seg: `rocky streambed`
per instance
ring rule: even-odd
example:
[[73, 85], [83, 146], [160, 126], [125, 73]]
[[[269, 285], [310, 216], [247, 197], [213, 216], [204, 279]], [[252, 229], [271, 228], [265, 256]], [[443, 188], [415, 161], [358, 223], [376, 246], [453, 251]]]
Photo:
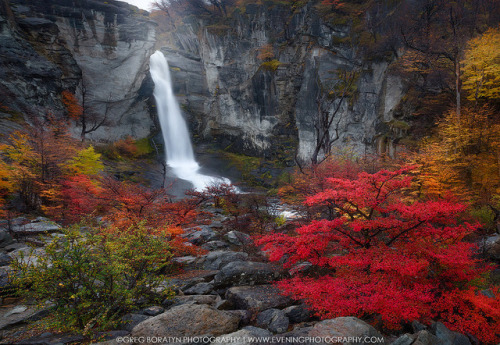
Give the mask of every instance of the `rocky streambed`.
[[[285, 271], [281, 267], [268, 263], [264, 254], [253, 248], [251, 239], [247, 234], [228, 229], [225, 224], [226, 217], [218, 210], [214, 209], [211, 224], [185, 230], [185, 238], [190, 242], [207, 250], [201, 257], [187, 256], [174, 259], [185, 266], [184, 272], [163, 283], [165, 288], [170, 287], [176, 291], [176, 296], [158, 305], [136, 310], [124, 316], [116, 330], [100, 333], [101, 345], [124, 344], [256, 344], [272, 343], [293, 344], [375, 344], [412, 345], [467, 345], [475, 343], [474, 338], [451, 331], [439, 322], [426, 326], [415, 321], [402, 335], [383, 335], [370, 325], [354, 317], [342, 317], [320, 321], [306, 306], [283, 295], [272, 285], [275, 281], [288, 276], [298, 269]], [[59, 234], [60, 226], [42, 217], [31, 221], [25, 218], [17, 218], [10, 222], [0, 222], [0, 286], [4, 296], [10, 287], [8, 277], [10, 261], [31, 249], [30, 245], [43, 252], [43, 245]], [[86, 341], [82, 336], [74, 334], [34, 333], [28, 325], [50, 314], [50, 308], [38, 309], [9, 297], [4, 297], [0, 308], [0, 344], [78, 344]]]

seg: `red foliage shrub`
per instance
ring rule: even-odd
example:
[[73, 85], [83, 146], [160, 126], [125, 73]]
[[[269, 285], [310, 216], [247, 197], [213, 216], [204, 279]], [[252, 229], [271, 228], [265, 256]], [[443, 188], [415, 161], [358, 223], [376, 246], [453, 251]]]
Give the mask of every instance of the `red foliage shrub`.
[[325, 178], [326, 188], [307, 198], [305, 203], [310, 206], [328, 205], [333, 209], [336, 216], [332, 219], [317, 220], [299, 228], [292, 234], [275, 234], [264, 236], [256, 242], [269, 252], [271, 261], [285, 260], [285, 267], [290, 267], [299, 262], [308, 261], [318, 268], [319, 279], [298, 275], [279, 283], [280, 288], [295, 298], [305, 300], [323, 318], [353, 315], [371, 320], [378, 319], [386, 329], [399, 329], [403, 323], [418, 319], [426, 323], [437, 317], [453, 330], [472, 333], [485, 342], [497, 342], [500, 331], [499, 298], [487, 298], [476, 291], [483, 281], [482, 275], [488, 268], [473, 256], [476, 249], [473, 244], [462, 241], [464, 237], [476, 230], [477, 225], [459, 221], [466, 205], [444, 200], [416, 200], [411, 193], [412, 168], [406, 167], [395, 171], [382, 170], [373, 174], [362, 172], [353, 178]]

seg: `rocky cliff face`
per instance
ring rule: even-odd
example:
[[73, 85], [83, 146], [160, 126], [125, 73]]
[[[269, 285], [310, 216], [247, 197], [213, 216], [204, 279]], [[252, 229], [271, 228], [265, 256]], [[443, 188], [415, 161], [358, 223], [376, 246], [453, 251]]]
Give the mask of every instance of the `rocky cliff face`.
[[[333, 119], [329, 135], [335, 147], [353, 147], [359, 153], [393, 150], [392, 142], [406, 129], [398, 125], [398, 106], [403, 94], [403, 82], [388, 72], [390, 61], [367, 59], [345, 40], [349, 35], [349, 27], [324, 23], [312, 5], [297, 9], [269, 2], [265, 5], [250, 4], [221, 20], [187, 17], [168, 34], [162, 49], [171, 65], [175, 90], [197, 138], [216, 142], [224, 149], [282, 159], [292, 164], [295, 155], [305, 161], [309, 160], [318, 140], [320, 117], [334, 113], [339, 101], [334, 91], [341, 82], [341, 71], [353, 71], [355, 79], [348, 98], [344, 99]], [[30, 121], [30, 115], [39, 117], [50, 111], [58, 115], [66, 113], [61, 100], [61, 91], [72, 91], [91, 113], [108, 114], [106, 123], [86, 136], [92, 140], [113, 141], [128, 135], [138, 138], [145, 137], [156, 131], [152, 92], [152, 82], [148, 74], [148, 64], [155, 45], [155, 25], [137, 9], [119, 1], [75, 0], [70, 4], [64, 0], [31, 1], [27, 0], [0, 0], [0, 107], [0, 123], [3, 134], [19, 127], [23, 120]], [[82, 128], [75, 124], [74, 132], [77, 137]]]
[[[333, 114], [339, 101], [328, 96], [341, 81], [339, 71], [353, 71], [355, 78], [349, 99], [344, 99], [330, 129], [330, 136], [336, 147], [353, 147], [358, 153], [373, 152], [377, 147], [382, 151], [390, 150], [394, 135], [391, 125], [398, 115], [396, 110], [403, 94], [402, 80], [388, 72], [389, 61], [372, 61], [356, 54], [356, 48], [342, 42], [350, 34], [347, 26], [330, 26], [323, 22], [310, 4], [298, 11], [282, 5], [250, 5], [230, 18], [215, 24], [199, 19], [188, 18], [172, 32], [163, 50], [170, 64], [177, 93], [184, 107], [197, 124], [194, 129], [200, 136], [217, 140], [222, 147], [245, 152], [273, 155], [284, 152], [291, 158], [296, 149], [299, 158], [307, 161], [316, 147], [320, 114]], [[273, 57], [259, 57], [266, 45], [271, 45]]]
[[[155, 40], [155, 25], [139, 10], [125, 3], [114, 1], [104, 2], [92, 0], [78, 0], [70, 2], [62, 0], [31, 1], [27, 0], [3, 0], [0, 12], [0, 103], [4, 106], [1, 110], [0, 119], [4, 134], [10, 130], [19, 127], [20, 122], [44, 115], [49, 111], [58, 116], [65, 112], [60, 93], [66, 89], [75, 94], [87, 109], [97, 114], [107, 114], [104, 125], [86, 136], [95, 140], [116, 140], [130, 134], [136, 137], [144, 137], [150, 134], [154, 124], [146, 101], [151, 94], [151, 86], [147, 77], [149, 57], [153, 51]], [[76, 135], [82, 130], [76, 125], [74, 129]]]

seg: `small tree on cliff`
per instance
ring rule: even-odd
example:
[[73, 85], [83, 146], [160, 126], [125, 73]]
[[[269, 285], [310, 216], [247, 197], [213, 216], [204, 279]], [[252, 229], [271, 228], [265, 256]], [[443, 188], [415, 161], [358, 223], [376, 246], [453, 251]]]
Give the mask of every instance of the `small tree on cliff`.
[[76, 122], [81, 128], [80, 136], [82, 141], [85, 141], [86, 135], [95, 131], [107, 123], [111, 109], [111, 104], [109, 100], [105, 105], [104, 111], [100, 112], [94, 109], [86, 104], [89, 97], [88, 91], [83, 83], [82, 90], [82, 103], [81, 106], [75, 95], [67, 90], [62, 92], [62, 101], [68, 112], [68, 116]]
[[396, 171], [382, 170], [373, 174], [360, 172], [355, 179], [337, 178], [327, 179], [328, 188], [306, 199], [306, 204], [311, 205], [327, 204], [334, 208], [338, 217], [331, 220], [318, 220], [297, 229], [295, 234], [274, 234], [263, 237], [258, 241], [270, 255], [272, 261], [284, 260], [287, 267], [302, 261], [308, 261], [318, 269], [315, 278], [301, 275], [280, 282], [279, 286], [294, 298], [304, 300], [322, 317], [327, 318], [352, 315], [378, 321], [387, 329], [399, 329], [402, 323], [418, 319], [427, 323], [434, 319], [441, 319], [452, 329], [473, 334], [485, 342], [497, 342], [500, 331], [500, 297], [489, 298], [476, 291], [482, 281], [481, 276], [487, 269], [473, 257], [475, 246], [461, 240], [476, 230], [476, 226], [457, 220], [466, 207], [451, 201], [418, 201], [412, 196], [410, 186], [412, 181], [411, 168], [403, 168]]

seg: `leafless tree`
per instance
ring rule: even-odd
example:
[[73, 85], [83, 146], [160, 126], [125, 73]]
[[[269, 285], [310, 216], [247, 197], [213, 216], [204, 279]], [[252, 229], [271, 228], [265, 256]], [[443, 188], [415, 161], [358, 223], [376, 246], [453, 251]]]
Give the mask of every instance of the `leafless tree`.
[[80, 117], [79, 122], [81, 129], [80, 135], [82, 142], [85, 141], [86, 135], [95, 131], [104, 125], [108, 124], [110, 116], [111, 111], [113, 106], [111, 99], [111, 95], [108, 96], [108, 100], [105, 102], [104, 111], [98, 111], [95, 107], [88, 104], [91, 96], [88, 90], [84, 81], [82, 79], [82, 87], [81, 91], [82, 99], [82, 113]]
[[[320, 163], [330, 155], [333, 144], [340, 138], [339, 131], [342, 120], [342, 116], [339, 114], [342, 106], [345, 100], [352, 96], [352, 89], [357, 73], [354, 69], [350, 71], [338, 71], [336, 81], [327, 89], [322, 88], [322, 84], [318, 77], [317, 81], [318, 87], [318, 94], [316, 99], [317, 109], [317, 116], [314, 120], [314, 125], [316, 133], [316, 144], [311, 157], [311, 163], [314, 165]], [[319, 160], [320, 153], [324, 156]]]

